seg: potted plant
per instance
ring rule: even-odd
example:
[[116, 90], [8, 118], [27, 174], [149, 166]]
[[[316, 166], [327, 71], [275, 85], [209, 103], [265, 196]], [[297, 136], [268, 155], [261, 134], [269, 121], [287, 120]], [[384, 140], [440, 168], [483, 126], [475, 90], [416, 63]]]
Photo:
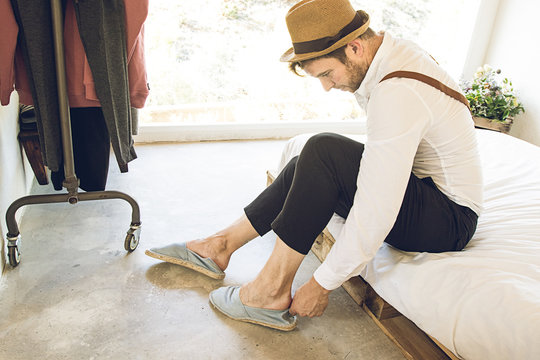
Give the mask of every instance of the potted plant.
[[463, 91], [469, 102], [474, 121], [476, 127], [486, 128], [506, 133], [508, 133], [513, 122], [514, 116], [524, 111], [522, 104], [518, 102], [511, 81], [507, 78], [502, 77], [500, 69], [495, 70], [487, 64], [477, 70], [472, 81], [464, 81], [461, 85]]

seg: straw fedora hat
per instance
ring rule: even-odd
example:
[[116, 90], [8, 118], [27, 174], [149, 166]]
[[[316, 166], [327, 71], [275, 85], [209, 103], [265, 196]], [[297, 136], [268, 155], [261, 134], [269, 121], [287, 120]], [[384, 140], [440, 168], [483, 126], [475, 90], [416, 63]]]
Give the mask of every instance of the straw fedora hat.
[[292, 62], [306, 60], [327, 54], [340, 47], [345, 45], [365, 32], [369, 25], [369, 15], [361, 10], [355, 12], [348, 0], [303, 0], [292, 7], [286, 15], [286, 22], [291, 38], [293, 46], [281, 56], [280, 61], [287, 62]]

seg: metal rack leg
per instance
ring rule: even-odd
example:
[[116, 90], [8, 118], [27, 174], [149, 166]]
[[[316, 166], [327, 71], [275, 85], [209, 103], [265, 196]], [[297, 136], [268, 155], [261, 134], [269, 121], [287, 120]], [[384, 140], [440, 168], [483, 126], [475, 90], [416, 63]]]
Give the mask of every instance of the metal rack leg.
[[20, 261], [20, 254], [19, 247], [21, 238], [15, 215], [18, 209], [26, 205], [67, 202], [74, 204], [80, 201], [105, 200], [108, 199], [119, 199], [127, 201], [132, 206], [132, 219], [124, 244], [125, 249], [130, 252], [136, 249], [139, 242], [141, 229], [140, 210], [137, 202], [130, 196], [124, 193], [117, 191], [98, 191], [96, 192], [88, 192], [76, 194], [71, 194], [65, 193], [61, 194], [41, 195], [32, 195], [23, 197], [18, 199], [11, 204], [6, 213], [8, 253], [10, 264], [14, 267], [18, 265]]

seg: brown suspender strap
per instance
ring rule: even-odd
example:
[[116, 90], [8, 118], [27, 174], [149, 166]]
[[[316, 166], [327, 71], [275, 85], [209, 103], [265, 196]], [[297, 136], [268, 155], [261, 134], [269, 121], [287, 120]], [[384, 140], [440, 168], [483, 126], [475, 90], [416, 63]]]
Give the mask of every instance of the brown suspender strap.
[[415, 72], [407, 71], [396, 71], [386, 75], [380, 82], [392, 78], [397, 77], [414, 79], [420, 81], [429, 85], [439, 90], [449, 96], [453, 98], [462, 103], [470, 110], [469, 102], [465, 96], [459, 92], [449, 87], [437, 80], [433, 78], [423, 74]]

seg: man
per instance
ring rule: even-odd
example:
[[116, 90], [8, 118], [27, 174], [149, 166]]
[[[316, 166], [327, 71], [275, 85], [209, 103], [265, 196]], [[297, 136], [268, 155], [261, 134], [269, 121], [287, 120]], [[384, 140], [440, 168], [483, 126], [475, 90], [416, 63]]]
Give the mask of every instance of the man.
[[[296, 324], [296, 316], [321, 316], [328, 303], [328, 294], [349, 278], [359, 274], [384, 241], [401, 250], [437, 252], [462, 250], [473, 235], [482, 203], [482, 179], [473, 124], [466, 102], [457, 91], [458, 87], [430, 56], [412, 43], [395, 39], [388, 34], [373, 32], [369, 27], [369, 16], [362, 11], [355, 11], [347, 0], [304, 0], [292, 7], [285, 18], [294, 45], [281, 57], [296, 73], [300, 68], [320, 81], [325, 90], [336, 89], [352, 92], [367, 112], [367, 141], [365, 145], [335, 134], [319, 134], [309, 140], [298, 157], [292, 159], [272, 184], [244, 209], [245, 215], [225, 229], [207, 238], [146, 251], [150, 256], [191, 268], [215, 278], [222, 278], [232, 253], [250, 240], [272, 229], [278, 236], [270, 258], [254, 280], [240, 287], [223, 287], [210, 293], [210, 303], [229, 317], [282, 330], [292, 330]], [[347, 219], [329, 254], [310, 280], [291, 297], [292, 282], [299, 265], [334, 212]]]

